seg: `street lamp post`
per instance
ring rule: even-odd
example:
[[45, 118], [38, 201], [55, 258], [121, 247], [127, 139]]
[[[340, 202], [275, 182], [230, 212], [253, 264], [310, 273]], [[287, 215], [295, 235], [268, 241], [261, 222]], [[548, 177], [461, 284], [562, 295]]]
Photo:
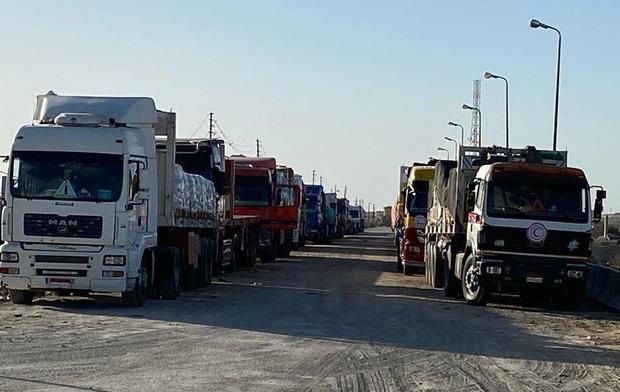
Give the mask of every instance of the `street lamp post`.
[[489, 72], [485, 72], [484, 77], [487, 79], [502, 79], [505, 83], [505, 116], [506, 148], [509, 148], [509, 103], [508, 105], [509, 99], [509, 95], [508, 90], [509, 92], [508, 82], [506, 78], [498, 75], [493, 74]]
[[447, 124], [450, 126], [460, 127], [461, 129], [461, 145], [464, 145], [464, 127], [458, 123], [450, 122]]
[[558, 35], [558, 47], [557, 66], [556, 81], [555, 104], [554, 120], [553, 143], [553, 150], [556, 151], [557, 149], [557, 132], [558, 120], [559, 98], [560, 71], [561, 45], [562, 37], [560, 32], [557, 28], [543, 23], [533, 18], [530, 22], [530, 28], [537, 28], [550, 29], [555, 31]]
[[480, 109], [476, 108], [466, 104], [463, 104], [462, 107], [463, 110], [473, 110], [478, 112], [479, 116], [480, 123], [479, 126], [478, 145], [480, 148], [481, 146], [481, 139], [482, 119], [482, 115]]
[[448, 149], [442, 147], [438, 147], [437, 150], [440, 151], [445, 151], [447, 154], [447, 160], [450, 160], [450, 153]]
[[444, 137], [445, 140], [453, 142], [455, 146], [454, 148], [454, 152], [455, 160], [458, 155], [458, 142], [454, 139], [448, 137]]

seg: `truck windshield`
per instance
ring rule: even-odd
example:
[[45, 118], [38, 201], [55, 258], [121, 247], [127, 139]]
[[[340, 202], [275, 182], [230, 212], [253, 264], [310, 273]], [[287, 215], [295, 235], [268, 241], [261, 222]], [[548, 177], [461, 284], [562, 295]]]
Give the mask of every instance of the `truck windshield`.
[[316, 211], [318, 208], [318, 196], [314, 195], [308, 195], [306, 198], [306, 210], [309, 211]]
[[359, 214], [357, 210], [350, 210], [349, 213], [352, 218], [358, 218], [359, 216]]
[[65, 152], [25, 151], [15, 151], [12, 156], [10, 188], [11, 194], [18, 198], [41, 199], [84, 200], [91, 201], [117, 201], [121, 194], [123, 178], [123, 156], [110, 154]]
[[406, 204], [407, 212], [410, 214], [418, 212], [426, 212], [428, 203], [427, 204], [428, 196], [428, 192], [417, 192], [415, 193], [410, 193], [407, 198], [407, 206]]
[[270, 195], [268, 178], [264, 176], [236, 176], [235, 181], [235, 201], [236, 205], [245, 206], [269, 206], [269, 199]]
[[490, 217], [507, 217], [521, 219], [530, 219], [534, 217], [547, 220], [573, 222], [587, 222], [589, 209], [587, 194], [587, 189], [579, 185], [554, 182], [550, 181], [546, 183], [538, 182], [530, 183], [513, 181], [489, 182], [488, 189], [488, 202], [487, 211]]

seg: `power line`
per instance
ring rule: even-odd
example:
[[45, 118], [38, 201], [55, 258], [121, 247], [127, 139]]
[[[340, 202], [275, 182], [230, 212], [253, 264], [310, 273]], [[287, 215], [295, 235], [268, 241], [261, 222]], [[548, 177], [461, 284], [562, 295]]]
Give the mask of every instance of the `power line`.
[[212, 117], [212, 113], [210, 113], [206, 115], [199, 125], [194, 131], [190, 137], [190, 138], [194, 136], [202, 127], [210, 117], [211, 115]]

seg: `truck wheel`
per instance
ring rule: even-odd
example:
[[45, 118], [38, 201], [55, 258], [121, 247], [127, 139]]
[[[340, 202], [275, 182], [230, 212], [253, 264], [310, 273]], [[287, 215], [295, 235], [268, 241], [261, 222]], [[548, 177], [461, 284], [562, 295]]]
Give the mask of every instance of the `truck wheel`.
[[436, 247], [434, 242], [430, 242], [426, 248], [425, 267], [425, 274], [428, 284], [433, 288], [435, 284], [435, 278], [434, 274], [436, 261], [435, 258], [436, 256], [435, 251]]
[[30, 304], [32, 303], [34, 298], [34, 294], [29, 290], [17, 290], [9, 289], [8, 292], [9, 296], [11, 300], [14, 304]]
[[211, 246], [212, 240], [204, 237], [201, 241], [201, 258], [198, 267], [198, 279], [199, 287], [203, 287], [208, 285], [211, 283], [212, 269], [212, 251]]
[[425, 263], [424, 269], [425, 279], [428, 284], [429, 281], [429, 267], [430, 261], [429, 244], [428, 240], [426, 240], [424, 246], [424, 265]]
[[483, 283], [481, 282], [480, 277], [475, 268], [475, 259], [472, 253], [467, 258], [463, 270], [461, 282], [462, 292], [463, 297], [467, 303], [471, 305], [482, 306], [486, 305], [488, 298], [487, 290]]
[[168, 248], [164, 248], [161, 253], [165, 260], [161, 260], [158, 264], [160, 268], [159, 291], [161, 298], [166, 299], [176, 299], [180, 293], [181, 271], [181, 256], [180, 252], [177, 248], [172, 247]]
[[398, 249], [397, 251], [396, 266], [397, 272], [403, 272], [403, 268], [402, 259], [400, 255], [400, 251]]
[[458, 298], [459, 294], [459, 283], [458, 279], [454, 275], [454, 273], [448, 262], [443, 262], [444, 268], [443, 272], [444, 282], [444, 292], [446, 297], [453, 298]]
[[439, 248], [435, 245], [433, 245], [433, 268], [432, 272], [433, 280], [432, 288], [442, 288], [444, 283], [444, 266], [445, 262]]
[[144, 304], [147, 293], [148, 287], [148, 273], [146, 268], [142, 267], [139, 271], [139, 276], [135, 279], [133, 288], [130, 290], [124, 291], [121, 296], [123, 305], [130, 307], [140, 307]]
[[557, 289], [552, 293], [552, 299], [554, 303], [559, 309], [564, 310], [577, 310], [581, 305], [585, 297], [586, 289], [585, 284], [580, 284], [578, 285], [567, 285]]
[[404, 265], [403, 267], [403, 271], [406, 276], [410, 276], [414, 274], [415, 270], [415, 268], [411, 266]]

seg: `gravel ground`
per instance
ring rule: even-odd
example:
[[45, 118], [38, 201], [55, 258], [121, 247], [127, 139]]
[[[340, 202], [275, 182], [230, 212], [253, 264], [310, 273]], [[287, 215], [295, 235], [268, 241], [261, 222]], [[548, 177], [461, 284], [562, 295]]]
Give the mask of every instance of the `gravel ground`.
[[476, 308], [444, 297], [442, 292], [428, 288], [421, 276], [408, 277], [396, 273], [389, 231], [374, 228], [367, 233], [337, 241], [332, 245], [310, 245], [290, 258], [228, 275], [207, 289], [186, 293], [177, 301], [150, 301], [141, 309], [122, 308], [114, 299], [45, 298], [28, 307], [0, 303], [0, 391], [401, 391], [424, 390], [494, 391], [551, 391], [620, 390], [620, 315], [586, 308], [579, 312], [560, 312], [550, 308], [524, 308], [515, 297], [501, 297], [485, 308]]

